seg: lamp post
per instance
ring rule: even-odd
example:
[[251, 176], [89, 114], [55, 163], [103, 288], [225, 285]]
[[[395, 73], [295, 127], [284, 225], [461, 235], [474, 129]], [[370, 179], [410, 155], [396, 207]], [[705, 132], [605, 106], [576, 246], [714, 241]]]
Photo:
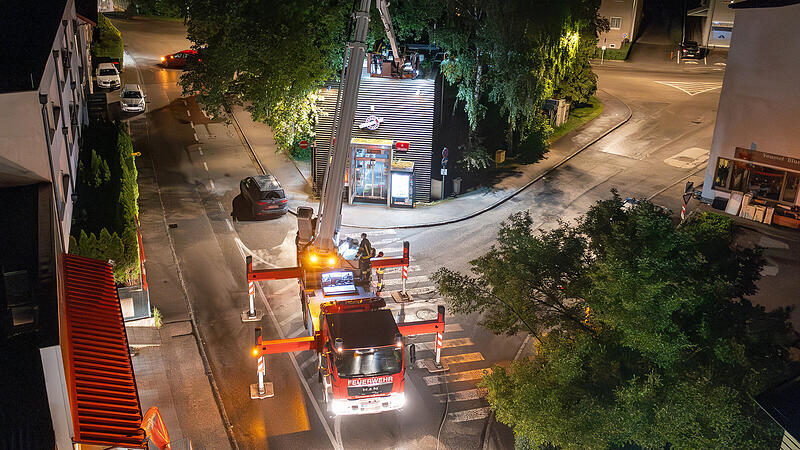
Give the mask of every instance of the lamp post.
[[604, 59], [604, 55], [606, 48], [606, 47], [604, 44], [601, 48], [602, 51], [601, 56], [601, 65], [603, 65]]

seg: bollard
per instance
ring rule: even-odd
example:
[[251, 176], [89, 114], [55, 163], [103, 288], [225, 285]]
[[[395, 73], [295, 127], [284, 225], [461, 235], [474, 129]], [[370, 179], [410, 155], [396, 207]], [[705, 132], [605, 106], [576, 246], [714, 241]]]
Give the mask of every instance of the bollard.
[[404, 297], [407, 296], [406, 287], [406, 283], [408, 276], [408, 267], [409, 266], [406, 265], [402, 266], [402, 294]]
[[441, 332], [437, 332], [436, 337], [435, 361], [435, 363], [436, 367], [441, 367], [441, 351], [443, 338], [443, 334]]
[[[441, 364], [441, 350], [443, 346], [443, 334], [445, 330], [443, 325], [442, 329], [437, 329], [435, 340], [435, 355], [433, 360], [429, 359], [425, 359], [423, 362], [424, 367], [431, 373], [438, 373], [448, 371], [449, 367], [445, 364]], [[445, 309], [443, 305], [439, 305], [438, 310], [438, 321], [444, 324]]]
[[262, 327], [255, 327], [255, 345], [253, 350], [254, 354], [258, 356], [257, 365], [258, 383], [250, 385], [250, 395], [251, 399], [262, 399], [272, 397], [274, 396], [273, 382], [265, 382], [264, 379], [266, 373], [264, 356], [261, 352], [262, 346]]
[[248, 283], [248, 288], [249, 306], [248, 310], [242, 312], [241, 317], [242, 322], [251, 322], [260, 321], [264, 313], [256, 310], [254, 305], [255, 289], [255, 283], [250, 279], [250, 275], [253, 271], [252, 266], [252, 256], [246, 256]]

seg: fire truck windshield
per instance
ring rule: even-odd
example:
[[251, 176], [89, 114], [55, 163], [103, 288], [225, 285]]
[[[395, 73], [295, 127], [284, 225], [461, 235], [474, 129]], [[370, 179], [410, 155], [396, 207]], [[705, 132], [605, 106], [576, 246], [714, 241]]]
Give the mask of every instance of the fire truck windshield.
[[345, 350], [340, 353], [335, 353], [335, 366], [340, 377], [350, 378], [353, 377], [365, 377], [383, 375], [388, 375], [400, 372], [402, 365], [402, 350], [394, 346], [368, 349]]

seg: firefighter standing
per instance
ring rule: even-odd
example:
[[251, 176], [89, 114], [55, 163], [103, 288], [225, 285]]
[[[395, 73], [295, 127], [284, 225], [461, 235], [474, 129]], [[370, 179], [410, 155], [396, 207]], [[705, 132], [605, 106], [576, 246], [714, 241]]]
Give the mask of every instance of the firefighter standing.
[[[385, 267], [378, 267], [375, 269], [377, 280], [377, 292], [381, 292], [383, 288], [383, 279], [385, 271]], [[383, 257], [384, 253], [383, 252], [379, 252], [376, 257]]]
[[362, 276], [368, 283], [371, 277], [371, 258], [375, 256], [375, 251], [367, 237], [366, 233], [361, 233], [361, 239], [356, 256], [359, 262], [359, 269], [361, 270]]

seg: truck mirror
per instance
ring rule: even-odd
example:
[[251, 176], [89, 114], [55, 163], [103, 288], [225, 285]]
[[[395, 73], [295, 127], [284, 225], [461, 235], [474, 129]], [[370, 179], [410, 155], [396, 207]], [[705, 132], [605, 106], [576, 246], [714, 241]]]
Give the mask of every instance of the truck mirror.
[[409, 360], [410, 364], [414, 364], [416, 360], [416, 351], [415, 344], [410, 344], [408, 350], [409, 356]]

